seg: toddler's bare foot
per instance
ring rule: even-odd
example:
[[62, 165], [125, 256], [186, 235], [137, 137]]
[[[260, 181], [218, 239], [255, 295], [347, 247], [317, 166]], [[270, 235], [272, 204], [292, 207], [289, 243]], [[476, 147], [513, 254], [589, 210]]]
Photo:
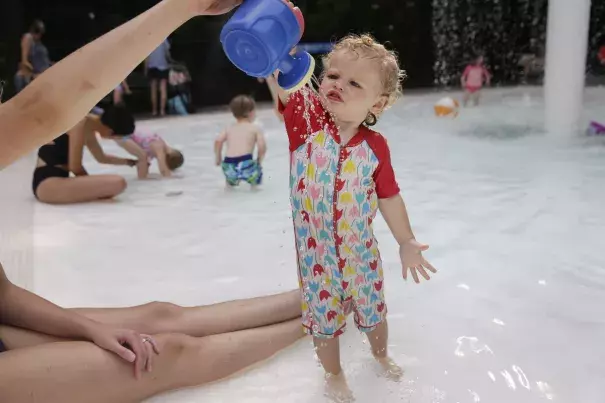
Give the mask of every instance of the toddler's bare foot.
[[343, 372], [337, 375], [330, 374], [326, 374], [325, 381], [326, 381], [325, 388], [325, 396], [331, 401], [337, 403], [350, 403], [355, 401], [353, 394], [348, 385], [345, 377]]
[[383, 376], [392, 381], [399, 382], [402, 378], [404, 373], [402, 368], [388, 356], [384, 357], [375, 357], [375, 358], [381, 367]]

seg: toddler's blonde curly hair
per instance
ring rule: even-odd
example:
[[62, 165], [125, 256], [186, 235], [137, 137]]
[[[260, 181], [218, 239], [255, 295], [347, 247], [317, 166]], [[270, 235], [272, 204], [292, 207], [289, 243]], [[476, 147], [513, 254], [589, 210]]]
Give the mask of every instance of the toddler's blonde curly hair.
[[384, 45], [379, 43], [370, 34], [356, 35], [352, 34], [345, 37], [335, 44], [331, 52], [324, 57], [322, 61], [325, 69], [329, 68], [331, 56], [335, 53], [344, 50], [354, 52], [360, 57], [376, 60], [380, 68], [381, 79], [383, 90], [383, 95], [388, 97], [388, 101], [385, 109], [390, 107], [399, 99], [402, 94], [402, 81], [407, 77], [405, 72], [400, 68], [396, 52], [387, 49]]

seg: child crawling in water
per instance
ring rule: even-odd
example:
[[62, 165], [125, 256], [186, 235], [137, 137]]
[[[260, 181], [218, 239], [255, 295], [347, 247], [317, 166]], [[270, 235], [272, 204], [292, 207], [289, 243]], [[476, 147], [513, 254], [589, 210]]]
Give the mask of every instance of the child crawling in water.
[[[163, 138], [156, 134], [148, 133], [135, 129], [133, 133], [127, 134], [117, 134], [113, 132], [104, 133], [100, 133], [101, 137], [113, 140], [130, 154], [137, 158], [137, 171], [139, 179], [146, 179], [149, 174], [149, 168], [153, 160], [156, 159], [159, 167], [160, 172], [163, 177], [168, 177], [172, 176], [172, 172], [182, 166], [184, 162], [183, 154], [179, 151], [171, 147], [165, 142]], [[132, 122], [134, 120], [129, 112], [123, 112], [120, 116], [121, 119], [128, 119]], [[91, 112], [98, 115], [103, 113], [103, 110], [97, 107]], [[110, 108], [109, 113], [105, 113], [103, 116], [110, 115], [114, 116], [111, 112], [116, 108]], [[121, 106], [122, 111], [127, 109], [123, 106]]]
[[153, 159], [157, 160], [160, 173], [163, 177], [171, 177], [173, 171], [181, 167], [184, 162], [184, 155], [179, 151], [169, 146], [162, 137], [157, 134], [140, 131], [136, 131], [130, 135], [115, 139], [118, 145], [119, 145], [132, 155], [138, 158], [137, 167], [138, 179], [146, 179], [149, 174], [149, 168]]
[[[254, 123], [255, 117], [255, 102], [250, 96], [241, 95], [234, 98], [230, 104], [230, 109], [236, 121], [219, 135], [215, 142], [215, 165], [221, 166], [228, 186], [233, 187], [244, 181], [253, 186], [260, 185], [262, 180], [262, 169], [261, 165], [267, 150], [266, 142], [262, 131], [259, 126]], [[226, 143], [226, 157], [222, 159], [222, 150]], [[257, 159], [252, 158], [255, 147], [257, 148]]]
[[387, 377], [399, 379], [403, 372], [388, 356], [388, 331], [383, 266], [372, 224], [379, 209], [398, 244], [404, 281], [410, 272], [415, 282], [419, 283], [419, 275], [428, 281], [430, 272], [437, 272], [421, 255], [429, 247], [416, 241], [392, 166], [389, 148], [385, 137], [369, 128], [376, 124], [383, 111], [395, 102], [400, 93], [403, 74], [395, 54], [368, 35], [346, 37], [337, 44], [324, 60], [324, 71], [318, 93], [307, 87], [288, 96], [277, 84], [275, 77], [269, 77], [268, 82], [277, 91], [289, 141], [290, 161], [290, 190], [297, 256], [298, 274], [302, 291], [303, 330], [313, 336], [316, 352], [326, 373], [329, 396], [338, 401], [351, 401], [353, 397], [344, 377], [340, 361], [339, 337], [345, 332], [348, 313], [352, 308], [356, 327], [367, 335], [373, 355]]

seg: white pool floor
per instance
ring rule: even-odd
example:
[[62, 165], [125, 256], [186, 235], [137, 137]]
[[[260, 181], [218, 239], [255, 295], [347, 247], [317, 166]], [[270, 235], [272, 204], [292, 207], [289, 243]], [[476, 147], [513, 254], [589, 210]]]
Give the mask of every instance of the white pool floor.
[[[431, 282], [418, 285], [402, 281], [397, 247], [382, 218], [375, 221], [385, 265], [386, 296], [389, 309], [391, 354], [407, 371], [402, 383], [392, 383], [376, 375], [367, 345], [352, 325], [342, 339], [344, 368], [358, 402], [482, 402], [511, 403], [553, 401], [575, 403], [603, 403], [605, 397], [605, 138], [557, 138], [541, 132], [543, 102], [540, 88], [488, 90], [479, 108], [463, 109], [457, 120], [435, 119], [431, 106], [443, 93], [407, 95], [376, 127], [388, 137], [396, 172], [418, 240], [431, 244], [426, 256], [440, 271]], [[90, 173], [123, 173], [130, 187], [114, 202], [60, 207], [35, 204], [30, 192], [32, 156], [1, 172], [0, 258], [13, 281], [63, 306], [127, 306], [160, 300], [186, 305], [206, 304], [285, 291], [297, 286], [288, 193], [288, 155], [285, 131], [270, 109], [258, 114], [268, 138], [269, 151], [265, 166], [265, 181], [260, 192], [250, 192], [246, 187], [226, 192], [220, 170], [213, 165], [212, 143], [217, 132], [232, 119], [224, 113], [142, 122], [140, 126], [158, 131], [171, 144], [185, 151], [186, 165], [174, 180], [137, 181], [133, 169], [101, 166], [86, 158]], [[311, 340], [306, 339], [257, 368], [227, 381], [152, 398], [152, 403], [219, 402], [322, 402], [322, 371], [315, 360]], [[605, 89], [587, 90], [584, 120], [605, 118]], [[112, 143], [106, 143], [107, 150], [120, 152]]]

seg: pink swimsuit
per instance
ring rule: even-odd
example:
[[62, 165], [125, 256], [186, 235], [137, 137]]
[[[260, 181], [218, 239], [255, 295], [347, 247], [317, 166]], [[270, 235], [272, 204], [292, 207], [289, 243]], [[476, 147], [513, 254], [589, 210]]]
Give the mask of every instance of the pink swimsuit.
[[155, 133], [150, 135], [139, 131], [134, 132], [129, 138], [133, 140], [137, 144], [147, 153], [148, 158], [151, 162], [155, 157], [155, 154], [151, 148], [151, 144], [155, 141], [164, 141], [161, 137]]
[[468, 65], [464, 71], [463, 76], [466, 82], [466, 90], [473, 93], [481, 89], [483, 85], [484, 77], [489, 77], [489, 74], [483, 65], [478, 66], [476, 65]]
[[343, 333], [346, 323], [344, 304], [352, 303], [355, 314], [355, 323], [359, 330], [370, 333], [384, 320], [387, 311], [384, 296], [384, 281], [382, 264], [372, 224], [378, 208], [378, 200], [395, 196], [400, 192], [390, 160], [390, 154], [386, 140], [382, 135], [363, 126], [347, 145], [341, 145], [335, 125], [317, 98], [312, 99], [310, 134], [303, 116], [305, 109], [303, 94], [299, 91], [291, 96], [287, 106], [280, 105], [288, 133], [291, 157], [290, 176], [291, 199], [300, 284], [303, 291], [303, 327], [308, 334], [318, 337], [333, 338]]

